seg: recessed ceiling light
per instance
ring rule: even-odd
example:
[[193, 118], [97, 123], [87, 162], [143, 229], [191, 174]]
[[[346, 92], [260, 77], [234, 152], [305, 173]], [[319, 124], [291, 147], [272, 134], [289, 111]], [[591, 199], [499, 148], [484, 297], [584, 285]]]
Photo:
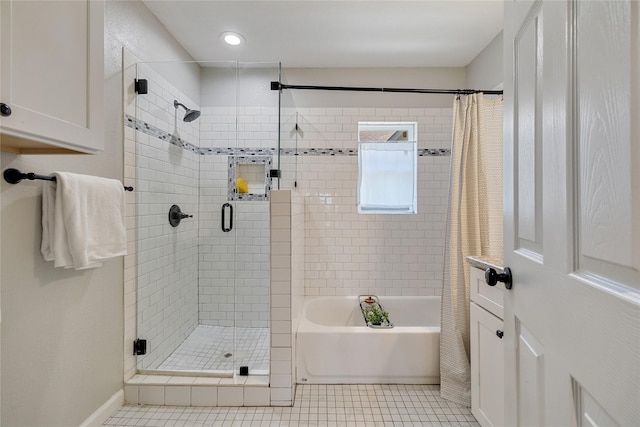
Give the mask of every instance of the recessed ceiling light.
[[222, 40], [223, 40], [228, 44], [234, 46], [240, 45], [241, 44], [245, 41], [244, 37], [240, 34], [233, 32], [223, 32], [220, 36]]

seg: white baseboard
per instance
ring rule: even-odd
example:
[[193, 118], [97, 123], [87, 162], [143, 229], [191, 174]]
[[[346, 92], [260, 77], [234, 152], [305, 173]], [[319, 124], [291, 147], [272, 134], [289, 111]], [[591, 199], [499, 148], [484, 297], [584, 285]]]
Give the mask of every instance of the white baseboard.
[[99, 427], [112, 415], [122, 407], [124, 403], [124, 392], [122, 389], [117, 392], [106, 402], [83, 422], [80, 427]]

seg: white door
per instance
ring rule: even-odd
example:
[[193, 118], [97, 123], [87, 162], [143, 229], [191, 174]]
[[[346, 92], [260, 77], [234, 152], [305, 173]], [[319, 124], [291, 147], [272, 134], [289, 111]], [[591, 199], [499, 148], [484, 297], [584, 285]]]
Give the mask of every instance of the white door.
[[513, 288], [505, 293], [505, 424], [511, 426], [553, 426], [640, 425], [640, 20], [639, 1], [505, 1], [505, 251], [505, 265], [511, 267], [514, 277]]

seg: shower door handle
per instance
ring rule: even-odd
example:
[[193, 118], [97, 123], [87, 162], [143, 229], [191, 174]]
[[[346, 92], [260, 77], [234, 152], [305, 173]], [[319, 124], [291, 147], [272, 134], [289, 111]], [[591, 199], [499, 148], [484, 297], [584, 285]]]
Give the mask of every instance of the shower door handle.
[[[233, 207], [230, 203], [226, 203], [222, 205], [222, 214], [221, 227], [223, 232], [228, 232], [232, 230], [233, 226]], [[227, 206], [229, 209], [230, 217], [229, 222], [229, 226], [228, 229], [225, 225], [226, 222], [225, 217], [226, 210]]]

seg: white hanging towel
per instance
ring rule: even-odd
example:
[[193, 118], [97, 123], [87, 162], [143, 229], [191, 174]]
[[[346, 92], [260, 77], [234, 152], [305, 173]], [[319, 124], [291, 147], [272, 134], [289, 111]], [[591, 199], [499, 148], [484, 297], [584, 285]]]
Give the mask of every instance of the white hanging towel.
[[358, 213], [416, 213], [417, 191], [416, 187], [417, 165], [417, 146], [416, 141], [410, 142], [360, 142], [359, 147]]
[[[56, 215], [56, 182], [45, 182], [43, 188], [42, 211], [42, 232], [41, 251], [46, 261], [53, 261], [55, 267], [62, 267], [73, 268], [73, 260], [69, 251], [66, 233], [62, 219], [62, 214]], [[56, 225], [56, 219], [60, 221]]]
[[55, 171], [56, 183], [50, 182], [46, 183], [43, 190], [43, 211], [42, 224], [43, 228], [41, 250], [46, 261], [53, 261], [55, 267], [82, 269], [100, 267], [103, 262], [118, 256], [126, 255], [125, 201], [123, 184], [117, 180]]

